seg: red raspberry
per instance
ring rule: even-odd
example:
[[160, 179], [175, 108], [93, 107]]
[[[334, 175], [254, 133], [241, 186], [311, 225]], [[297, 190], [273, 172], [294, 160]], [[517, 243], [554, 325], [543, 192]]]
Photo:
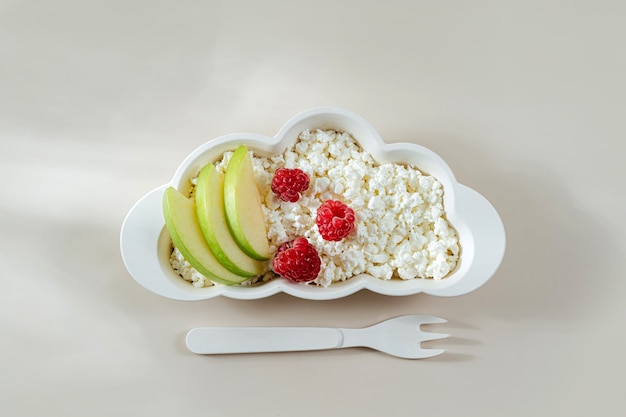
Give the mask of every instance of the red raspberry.
[[300, 197], [300, 192], [307, 190], [310, 182], [308, 175], [300, 169], [279, 168], [275, 172], [271, 186], [272, 191], [283, 201], [294, 202], [298, 201]]
[[317, 212], [316, 223], [321, 236], [326, 240], [333, 241], [339, 241], [351, 233], [354, 227], [355, 217], [354, 211], [342, 202], [333, 200], [326, 200], [320, 207]]
[[300, 237], [280, 246], [273, 260], [273, 268], [276, 273], [294, 282], [300, 282], [311, 281], [317, 277], [321, 268], [321, 260], [315, 248], [310, 244], [306, 238]]

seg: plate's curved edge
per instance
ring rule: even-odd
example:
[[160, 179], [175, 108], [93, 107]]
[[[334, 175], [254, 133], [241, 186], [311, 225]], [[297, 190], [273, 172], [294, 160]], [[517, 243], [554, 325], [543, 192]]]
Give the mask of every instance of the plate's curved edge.
[[157, 243], [164, 224], [161, 208], [162, 195], [168, 184], [155, 188], [142, 197], [130, 210], [123, 221], [120, 233], [120, 249], [123, 262], [130, 275], [143, 287], [150, 291], [167, 298], [187, 301], [198, 300], [206, 298], [199, 294], [195, 295], [181, 290], [168, 281], [160, 267], [157, 248]]
[[[363, 274], [340, 283], [334, 283], [332, 287], [320, 288], [301, 283], [291, 283], [282, 278], [278, 277], [273, 281], [251, 288], [241, 287], [223, 287], [219, 295], [230, 298], [237, 299], [253, 299], [264, 298], [279, 293], [283, 293], [298, 298], [310, 300], [323, 301], [338, 299], [353, 295], [361, 291], [369, 291], [376, 294], [388, 296], [400, 296], [415, 295], [426, 291], [422, 288], [417, 288], [413, 289], [409, 292], [404, 289], [392, 288], [384, 288], [384, 281], [367, 274]], [[269, 291], [258, 291], [256, 290], [271, 288]]]
[[439, 290], [426, 290], [427, 294], [439, 296], [458, 296], [474, 291], [486, 283], [498, 270], [503, 260], [506, 249], [506, 233], [502, 219], [493, 205], [479, 192], [458, 182], [455, 191], [455, 206], [462, 206], [464, 210], [472, 213], [471, 217], [460, 216], [459, 220], [467, 224], [472, 233], [474, 252], [471, 268], [463, 279], [447, 288]]
[[279, 142], [278, 136], [270, 136], [249, 132], [237, 132], [220, 136], [209, 140], [196, 147], [181, 163], [175, 171], [171, 179], [167, 185], [171, 185], [175, 187], [179, 186], [181, 181], [192, 164], [200, 156], [204, 154], [211, 149], [217, 149], [216, 153], [222, 154], [228, 150], [234, 150], [236, 147], [232, 143], [242, 144], [250, 146], [257, 144], [263, 144], [264, 147], [275, 147]]

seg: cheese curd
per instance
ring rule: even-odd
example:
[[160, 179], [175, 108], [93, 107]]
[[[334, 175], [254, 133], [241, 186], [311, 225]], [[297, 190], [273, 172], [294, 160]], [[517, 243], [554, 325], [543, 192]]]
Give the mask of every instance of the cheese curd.
[[[270, 247], [270, 254], [274, 254], [280, 245], [300, 236], [306, 237], [318, 251], [322, 264], [320, 275], [308, 284], [326, 287], [335, 282], [346, 280], [361, 274], [367, 274], [379, 279], [442, 279], [455, 268], [459, 258], [460, 248], [456, 232], [446, 219], [443, 204], [443, 189], [439, 181], [411, 166], [391, 163], [379, 164], [347, 133], [330, 130], [302, 131], [296, 144], [281, 154], [269, 158], [252, 155], [253, 168], [258, 181]], [[318, 232], [315, 220], [318, 208], [328, 199], [340, 200], [352, 208], [356, 214], [355, 229], [349, 236], [338, 242], [325, 241]], [[299, 168], [310, 176], [310, 187], [296, 203], [280, 201], [271, 190], [271, 183], [274, 172], [280, 167]], [[172, 265], [177, 272], [196, 286], [212, 285], [211, 281], [204, 279], [174, 250], [172, 256]], [[265, 273], [249, 282], [267, 281], [275, 277], [269, 262]], [[216, 165], [218, 171], [223, 172], [233, 152], [227, 152]]]

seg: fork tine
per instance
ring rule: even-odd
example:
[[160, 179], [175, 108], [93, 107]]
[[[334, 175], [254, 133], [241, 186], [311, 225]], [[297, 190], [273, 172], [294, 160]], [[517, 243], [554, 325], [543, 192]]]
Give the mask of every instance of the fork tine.
[[417, 315], [418, 316], [414, 316], [418, 319], [420, 326], [426, 324], [438, 324], [445, 323], [448, 321], [445, 319], [433, 316]]
[[419, 354], [419, 358], [424, 358], [433, 357], [441, 354], [445, 352], [445, 350], [443, 349], [425, 349], [421, 348], [418, 350]]
[[426, 332], [420, 331], [419, 333], [421, 337], [420, 338], [422, 342], [425, 341], [436, 340], [448, 338], [450, 337], [450, 334], [439, 333], [431, 332]]
[[434, 324], [438, 324], [445, 323], [448, 321], [440, 317], [429, 316], [419, 316], [418, 334], [420, 339], [419, 348], [419, 356], [425, 358], [436, 356], [441, 354], [445, 352], [445, 349], [430, 349], [422, 348], [421, 343], [427, 341], [444, 339], [450, 337], [450, 334], [443, 333], [429, 332], [421, 330], [421, 325]]
[[420, 340], [418, 343], [418, 354], [420, 358], [426, 358], [436, 356], [441, 354], [445, 352], [445, 349], [435, 349], [423, 348], [421, 345], [422, 342], [447, 338], [451, 335], [447, 334], [427, 332], [420, 332]]

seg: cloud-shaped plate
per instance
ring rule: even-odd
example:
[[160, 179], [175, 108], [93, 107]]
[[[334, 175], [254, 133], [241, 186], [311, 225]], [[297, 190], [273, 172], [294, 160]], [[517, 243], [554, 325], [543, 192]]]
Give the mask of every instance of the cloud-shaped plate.
[[[122, 225], [120, 240], [122, 258], [131, 276], [146, 289], [167, 298], [190, 301], [222, 296], [239, 299], [258, 299], [282, 292], [304, 299], [323, 300], [340, 298], [365, 289], [384, 295], [399, 296], [423, 293], [439, 296], [457, 296], [473, 291], [490, 279], [501, 263], [505, 249], [505, 233], [503, 224], [496, 210], [481, 194], [457, 181], [445, 161], [432, 151], [419, 145], [407, 143], [386, 144], [372, 126], [360, 116], [342, 109], [321, 106], [299, 114], [286, 123], [274, 137], [250, 133], [238, 133], [222, 136], [206, 142], [195, 150], [182, 162], [170, 182], [149, 192], [132, 207]], [[382, 280], [363, 274], [325, 288], [293, 283], [281, 278], [256, 286], [226, 286], [217, 284], [211, 287], [197, 288], [178, 276], [170, 265], [170, 239], [165, 227], [162, 209], [163, 192], [170, 185], [179, 189], [186, 186], [205, 164], [219, 160], [225, 151], [234, 150], [239, 144], [245, 144], [257, 154], [267, 156], [278, 154], [294, 144], [302, 130], [333, 129], [350, 133], [360, 145], [380, 163], [392, 162], [412, 164], [441, 181], [444, 191], [444, 206], [448, 220], [457, 231], [462, 252], [456, 269], [446, 278], [439, 280], [414, 279], [410, 280]]]

